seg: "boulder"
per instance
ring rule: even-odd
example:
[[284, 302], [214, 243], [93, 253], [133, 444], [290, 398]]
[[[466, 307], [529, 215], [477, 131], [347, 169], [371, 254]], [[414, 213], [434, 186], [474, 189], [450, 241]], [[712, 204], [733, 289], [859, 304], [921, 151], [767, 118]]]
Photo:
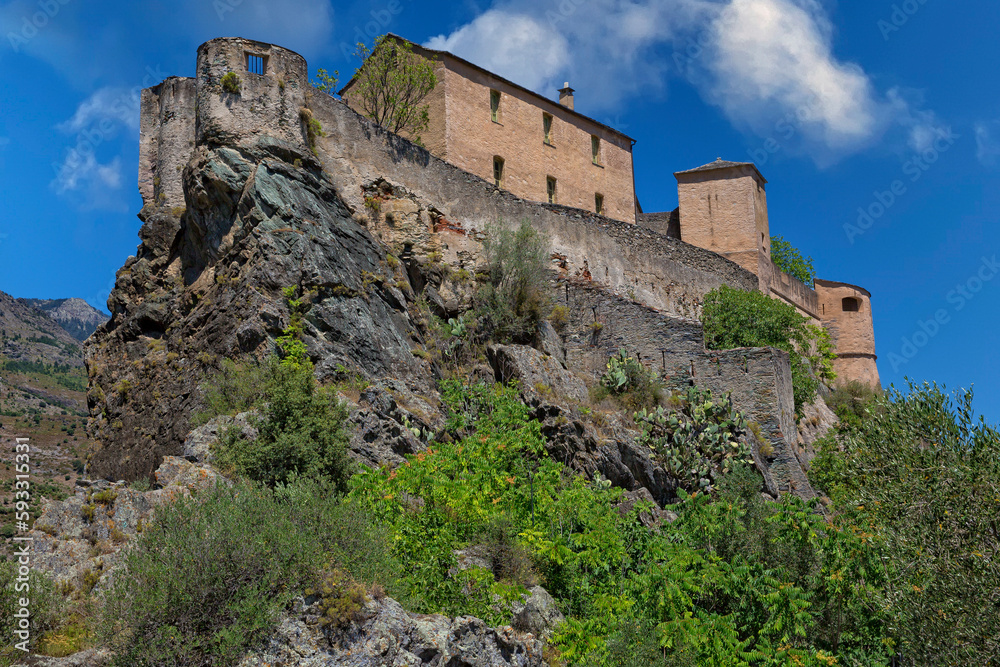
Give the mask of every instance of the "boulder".
[[316, 625], [319, 610], [300, 597], [290, 614], [281, 621], [277, 630], [264, 645], [245, 656], [238, 667], [269, 667], [275, 665], [296, 665], [302, 667], [396, 667], [424, 665], [447, 665], [451, 667], [540, 667], [545, 664], [542, 655], [543, 645], [534, 635], [522, 633], [511, 627], [490, 628], [482, 619], [467, 616], [451, 619], [444, 616], [415, 614], [406, 611], [392, 598], [374, 599], [366, 603], [357, 620], [336, 628], [322, 629]]
[[501, 382], [519, 381], [523, 396], [530, 402], [552, 402], [560, 399], [578, 403], [587, 401], [589, 395], [585, 382], [563, 367], [560, 361], [528, 346], [518, 345], [493, 345], [488, 348], [488, 357], [495, 373], [496, 379]]
[[532, 634], [543, 639], [547, 639], [554, 628], [565, 620], [564, 616], [558, 609], [554, 600], [542, 586], [533, 586], [521, 602], [515, 603], [512, 607], [513, 616], [512, 625], [516, 630]]
[[184, 442], [182, 455], [184, 459], [196, 463], [210, 463], [213, 459], [212, 447], [226, 429], [235, 426], [239, 431], [241, 436], [251, 441], [256, 439], [258, 433], [253, 421], [260, 415], [254, 411], [250, 411], [231, 416], [220, 416], [193, 430], [187, 437]]

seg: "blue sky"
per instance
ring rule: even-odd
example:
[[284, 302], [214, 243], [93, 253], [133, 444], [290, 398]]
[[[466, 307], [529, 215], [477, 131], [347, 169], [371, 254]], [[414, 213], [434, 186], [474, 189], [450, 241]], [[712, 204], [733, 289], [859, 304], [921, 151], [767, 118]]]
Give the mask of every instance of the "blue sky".
[[213, 37], [238, 35], [279, 44], [302, 53], [315, 68], [338, 69], [344, 82], [357, 64], [349, 55], [355, 42], [389, 30], [437, 48], [445, 48], [551, 97], [565, 80], [575, 87], [577, 109], [634, 136], [637, 192], [646, 212], [677, 207], [674, 173], [715, 159], [754, 160], [767, 178], [771, 228], [814, 258], [818, 276], [865, 286], [872, 294], [882, 383], [935, 380], [953, 389], [975, 385], [978, 409], [990, 422], [1000, 421], [1000, 385], [996, 329], [1000, 304], [1000, 228], [1000, 97], [995, 68], [1000, 59], [1000, 2], [968, 0], [959, 6], [939, 0], [841, 2], [810, 0], [556, 0], [329, 2], [325, 0], [186, 0], [94, 3], [81, 0], [17, 0], [0, 4], [0, 288], [18, 297], [82, 297], [103, 309], [116, 271], [137, 246], [138, 90], [173, 74], [193, 76], [196, 46]]

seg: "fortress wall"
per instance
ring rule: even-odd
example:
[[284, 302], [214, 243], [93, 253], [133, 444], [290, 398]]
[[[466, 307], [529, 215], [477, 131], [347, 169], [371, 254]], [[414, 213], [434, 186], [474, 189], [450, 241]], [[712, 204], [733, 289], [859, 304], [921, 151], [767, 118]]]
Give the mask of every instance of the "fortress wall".
[[780, 490], [790, 490], [805, 498], [813, 497], [814, 493], [797, 457], [795, 444], [797, 437], [789, 356], [786, 352], [769, 348], [746, 348], [724, 351], [705, 351], [702, 325], [698, 321], [664, 315], [652, 309], [580, 281], [560, 281], [556, 289], [559, 303], [570, 308], [569, 321], [561, 333], [566, 355], [564, 362], [569, 369], [593, 382], [605, 372], [608, 358], [623, 348], [661, 376], [669, 387], [680, 388], [692, 382], [718, 395], [731, 394], [734, 406], [750, 420], [756, 422], [775, 452], [766, 461], [772, 483]]
[[681, 239], [679, 209], [670, 212], [638, 213], [637, 224], [652, 230], [662, 235], [677, 239]]
[[757, 288], [757, 277], [719, 255], [661, 235], [636, 225], [615, 221], [579, 209], [528, 202], [446, 162], [375, 125], [328, 95], [314, 93], [310, 104], [326, 135], [317, 141], [322, 164], [347, 203], [356, 211], [365, 211], [363, 187], [381, 177], [403, 187], [436, 206], [450, 224], [467, 233], [482, 232], [488, 223], [500, 221], [513, 228], [525, 220], [551, 238], [553, 252], [561, 256], [567, 274], [592, 279], [623, 295], [629, 295], [663, 312], [689, 317], [699, 316], [703, 294], [723, 284], [750, 291]]
[[771, 262], [771, 276], [770, 289], [771, 293], [778, 296], [798, 309], [800, 313], [817, 320], [821, 319], [818, 294], [796, 278], [782, 271]]
[[158, 204], [171, 208], [184, 205], [182, 170], [194, 152], [196, 82], [193, 78], [170, 77], [158, 85], [142, 91], [140, 103], [140, 149], [138, 182], [144, 205], [150, 206]]

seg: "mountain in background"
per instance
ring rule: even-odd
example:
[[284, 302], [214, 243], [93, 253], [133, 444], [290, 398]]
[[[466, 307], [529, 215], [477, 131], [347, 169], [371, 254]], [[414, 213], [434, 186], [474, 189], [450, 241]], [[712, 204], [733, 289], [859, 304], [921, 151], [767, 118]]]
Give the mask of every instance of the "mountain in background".
[[78, 341], [83, 341], [93, 333], [97, 327], [109, 319], [108, 315], [93, 307], [85, 301], [79, 298], [57, 299], [26, 299], [17, 299], [23, 303], [43, 311], [62, 326], [70, 335]]

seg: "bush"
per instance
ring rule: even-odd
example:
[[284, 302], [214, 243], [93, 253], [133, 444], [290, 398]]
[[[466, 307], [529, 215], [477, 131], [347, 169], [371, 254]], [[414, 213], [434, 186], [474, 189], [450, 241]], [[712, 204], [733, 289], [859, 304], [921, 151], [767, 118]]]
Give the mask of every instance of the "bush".
[[746, 347], [772, 347], [789, 352], [796, 411], [799, 416], [804, 405], [815, 399], [820, 380], [831, 382], [836, 378], [831, 363], [836, 357], [828, 333], [821, 327], [812, 325], [790, 305], [755, 291], [743, 291], [723, 285], [705, 296], [702, 319], [704, 326], [706, 345], [709, 349], [722, 350]]
[[231, 427], [222, 434], [216, 446], [217, 459], [220, 466], [269, 485], [287, 482], [299, 476], [328, 478], [339, 489], [344, 490], [354, 467], [347, 453], [348, 436], [343, 426], [347, 418], [347, 409], [331, 389], [316, 386], [311, 364], [295, 365], [270, 363], [268, 367], [273, 375], [267, 380], [261, 408], [262, 416], [254, 421], [259, 435], [253, 440], [244, 439], [237, 428]]
[[771, 257], [774, 264], [781, 270], [811, 287], [813, 286], [815, 271], [812, 257], [804, 257], [798, 249], [793, 246], [781, 236], [771, 237]]
[[273, 490], [247, 484], [223, 486], [162, 506], [131, 549], [125, 553], [111, 588], [105, 595], [101, 637], [116, 653], [115, 664], [133, 666], [160, 665], [233, 665], [250, 645], [270, 632], [279, 612], [302, 590], [321, 582], [320, 574], [332, 558], [336, 566], [359, 576], [389, 577], [392, 567], [385, 535], [370, 525], [356, 509], [340, 502], [329, 485], [306, 482]]
[[221, 78], [220, 82], [223, 89], [227, 92], [233, 94], [239, 94], [240, 92], [241, 81], [238, 75], [234, 72], [228, 72]]
[[843, 432], [836, 446], [827, 446], [813, 464], [812, 477], [831, 496], [844, 524], [868, 535], [890, 585], [877, 591], [870, 603], [892, 615], [902, 658], [901, 664], [995, 664], [997, 629], [1000, 625], [1000, 608], [994, 599], [1000, 588], [1000, 569], [995, 558], [1000, 549], [996, 518], [1000, 504], [1000, 432], [973, 416], [971, 392], [957, 392], [954, 402], [938, 385], [909, 385], [909, 392], [890, 390], [877, 397], [856, 426]]
[[643, 410], [635, 415], [636, 422], [644, 431], [638, 442], [647, 445], [664, 468], [677, 482], [679, 487], [690, 491], [709, 490], [739, 462], [753, 465], [749, 446], [739, 440], [746, 434], [746, 421], [740, 413], [733, 409], [730, 396], [713, 399], [711, 392], [691, 386], [687, 391], [681, 409], [675, 412], [666, 411], [661, 407], [649, 412]]
[[192, 426], [201, 425], [220, 415], [232, 415], [249, 410], [263, 403], [278, 371], [279, 361], [273, 357], [262, 363], [250, 362], [241, 364], [229, 359], [223, 359], [219, 371], [211, 375], [202, 387], [206, 407], [192, 418]]
[[[18, 564], [14, 561], [0, 560], [0, 635], [5, 639], [0, 649], [0, 664], [10, 664], [3, 661], [13, 655], [24, 657], [20, 651], [13, 651], [12, 644], [20, 639], [15, 639], [14, 631], [19, 629], [19, 620], [14, 615], [20, 608], [18, 602], [21, 597], [29, 598], [30, 627], [31, 647], [35, 647], [44, 634], [57, 628], [62, 620], [65, 604], [51, 578], [44, 574], [34, 570], [29, 571], [27, 582], [18, 582]], [[27, 583], [29, 589], [18, 591], [17, 586]]]
[[853, 381], [838, 387], [824, 400], [828, 406], [834, 412], [844, 425], [859, 427], [862, 419], [866, 417], [866, 411], [876, 403], [877, 391], [865, 383], [857, 381]]
[[483, 325], [497, 342], [530, 343], [537, 333], [539, 324], [551, 310], [548, 283], [549, 241], [545, 236], [535, 230], [525, 220], [515, 233], [497, 224], [488, 225], [484, 247], [488, 268], [485, 283], [477, 290], [475, 300], [476, 308], [486, 321]]

